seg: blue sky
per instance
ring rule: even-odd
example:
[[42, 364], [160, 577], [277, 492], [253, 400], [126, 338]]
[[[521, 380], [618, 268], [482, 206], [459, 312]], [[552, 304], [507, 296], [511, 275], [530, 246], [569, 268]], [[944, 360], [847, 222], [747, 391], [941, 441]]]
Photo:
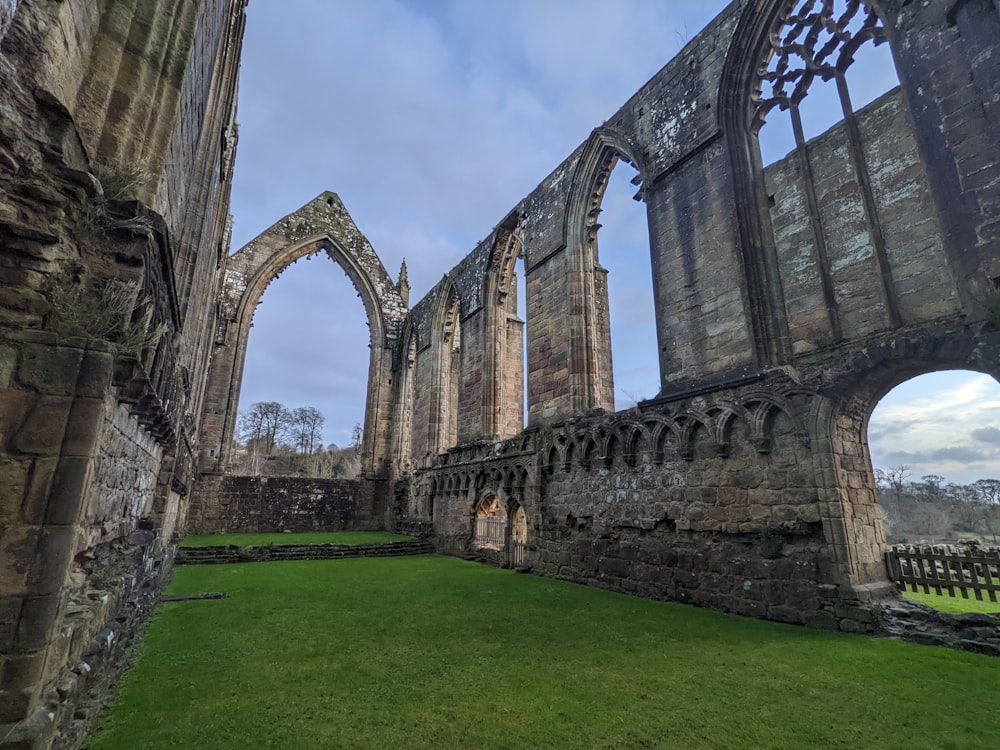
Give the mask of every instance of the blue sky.
[[[326, 189], [336, 191], [395, 279], [405, 256], [415, 302], [580, 143], [727, 4], [718, 0], [291, 0], [281, 3], [249, 2], [239, 99], [240, 134], [233, 191], [233, 251]], [[363, 419], [369, 341], [361, 303], [339, 266], [319, 256], [290, 266], [268, 289], [257, 312], [249, 345], [240, 407], [272, 399], [290, 406], [317, 406], [327, 418], [325, 441], [347, 445], [353, 425]], [[609, 268], [617, 401], [619, 408], [654, 395], [658, 387], [644, 207], [631, 200], [630, 166], [617, 167], [603, 205], [599, 238], [601, 262]], [[892, 451], [873, 451], [877, 466], [902, 462], [931, 468], [913, 474], [959, 471], [902, 440], [924, 446], [928, 435], [897, 431], [891, 425], [878, 434], [893, 435]], [[1000, 425], [996, 413], [965, 431], [990, 438]], [[952, 446], [1000, 449], [996, 442], [961, 443]], [[898, 406], [891, 419], [907, 421], [913, 414]], [[1000, 475], [995, 449], [991, 475]], [[879, 94], [886, 86], [868, 75]]]

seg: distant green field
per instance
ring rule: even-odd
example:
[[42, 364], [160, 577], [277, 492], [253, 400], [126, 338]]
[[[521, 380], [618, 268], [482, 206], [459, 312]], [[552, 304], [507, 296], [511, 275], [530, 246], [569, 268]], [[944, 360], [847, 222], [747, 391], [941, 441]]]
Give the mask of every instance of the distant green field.
[[575, 749], [794, 750], [881, 748], [995, 750], [1000, 734], [997, 689], [1000, 684], [1000, 658], [764, 622], [677, 604], [652, 601], [444, 557], [429, 555], [413, 557], [181, 567], [168, 593], [227, 592], [229, 599], [165, 603], [149, 626], [134, 670], [122, 681], [114, 708], [89, 746], [93, 750], [286, 748], [571, 750]]
[[976, 600], [971, 592], [969, 600], [962, 598], [960, 594], [956, 597], [951, 597], [946, 594], [939, 596], [934, 593], [924, 594], [920, 592], [916, 593], [907, 591], [902, 595], [906, 599], [922, 603], [940, 611], [953, 614], [972, 613], [1000, 614], [1000, 602], [991, 602], [985, 593], [983, 602]]
[[385, 532], [306, 532], [300, 533], [236, 534], [205, 535], [188, 537], [181, 542], [181, 546], [188, 547], [227, 546], [232, 545], [244, 547], [252, 546], [306, 544], [329, 544], [352, 545], [405, 541], [412, 541], [413, 537]]

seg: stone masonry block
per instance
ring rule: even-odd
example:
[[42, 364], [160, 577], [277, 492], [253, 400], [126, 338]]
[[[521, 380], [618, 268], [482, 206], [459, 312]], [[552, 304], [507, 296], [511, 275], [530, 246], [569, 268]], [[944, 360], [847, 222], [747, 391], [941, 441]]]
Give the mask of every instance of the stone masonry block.
[[31, 409], [21, 427], [14, 436], [12, 443], [13, 447], [20, 452], [47, 455], [57, 455], [60, 451], [72, 401], [70, 397], [58, 396], [43, 396]]
[[45, 515], [45, 523], [51, 525], [74, 524], [78, 518], [82, 501], [91, 476], [92, 464], [91, 459], [64, 457], [59, 460], [52, 483]]
[[9, 437], [17, 432], [38, 397], [33, 392], [14, 389], [0, 391], [0, 443], [5, 443]]
[[83, 353], [82, 349], [41, 345], [29, 345], [25, 348], [18, 371], [18, 379], [22, 385], [32, 388], [41, 394], [63, 396], [69, 396], [75, 392]]
[[28, 480], [28, 472], [30, 468], [30, 460], [22, 460], [0, 456], [0, 500], [0, 527], [13, 524], [19, 515], [21, 503]]
[[[22, 720], [27, 716], [33, 695], [31, 691], [2, 689], [0, 693], [0, 730], [4, 724], [13, 724]], [[21, 747], [28, 748], [32, 746], [26, 744]], [[17, 728], [12, 727], [11, 731]]]
[[0, 684], [4, 685], [9, 689], [30, 688], [37, 683], [44, 669], [46, 655], [43, 650], [29, 653], [4, 656], [0, 665]]
[[4, 532], [0, 538], [0, 591], [12, 595], [27, 593], [27, 578], [41, 535], [41, 528], [34, 526], [15, 526]]
[[10, 345], [4, 344], [0, 344], [0, 390], [10, 387], [17, 363], [17, 349]]
[[76, 529], [70, 526], [46, 527], [40, 539], [32, 569], [29, 575], [29, 585], [33, 594], [42, 595], [54, 594], [61, 590], [65, 583], [70, 562], [75, 552], [76, 542]]
[[22, 609], [24, 599], [20, 596], [2, 596], [0, 600], [0, 653], [7, 652], [9, 644], [13, 642]]
[[93, 398], [78, 398], [73, 402], [66, 427], [62, 451], [64, 456], [87, 457], [94, 453], [103, 421], [104, 407], [104, 400]]
[[102, 398], [106, 395], [111, 379], [115, 359], [111, 353], [102, 351], [88, 350], [84, 355], [75, 392], [77, 396], [87, 398]]
[[21, 653], [33, 651], [44, 648], [48, 642], [53, 628], [57, 620], [60, 609], [61, 599], [60, 595], [30, 596], [24, 601], [11, 653]]
[[53, 479], [59, 459], [54, 457], [34, 458], [30, 463], [30, 478], [25, 492], [20, 510], [22, 520], [26, 523], [33, 525], [40, 525], [45, 523], [45, 516]]

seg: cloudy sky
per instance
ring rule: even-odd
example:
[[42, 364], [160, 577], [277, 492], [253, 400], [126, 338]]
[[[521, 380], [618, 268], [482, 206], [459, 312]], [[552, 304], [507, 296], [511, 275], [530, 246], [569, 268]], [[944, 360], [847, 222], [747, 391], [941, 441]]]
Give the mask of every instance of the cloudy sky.
[[[326, 189], [337, 193], [394, 278], [405, 257], [415, 303], [561, 161], [727, 4], [717, 0], [287, 0], [250, 0], [238, 103], [240, 132], [233, 191], [234, 251]], [[271, 399], [289, 406], [317, 406], [326, 417], [325, 441], [347, 446], [353, 425], [363, 420], [369, 341], [362, 304], [340, 267], [321, 256], [292, 265], [265, 292], [250, 338], [240, 407]], [[610, 275], [617, 406], [655, 395], [658, 385], [644, 206], [631, 200], [630, 166], [617, 167], [602, 208], [599, 254]], [[912, 400], [894, 405], [884, 426], [880, 408], [871, 427], [875, 466], [913, 465], [915, 476], [935, 472], [957, 480], [965, 463], [1000, 476], [1000, 416], [979, 385], [947, 386], [949, 394], [972, 394], [963, 405], [969, 424], [932, 450], [915, 416], [948, 400], [923, 388]], [[892, 450], [878, 448], [877, 435], [887, 437]]]

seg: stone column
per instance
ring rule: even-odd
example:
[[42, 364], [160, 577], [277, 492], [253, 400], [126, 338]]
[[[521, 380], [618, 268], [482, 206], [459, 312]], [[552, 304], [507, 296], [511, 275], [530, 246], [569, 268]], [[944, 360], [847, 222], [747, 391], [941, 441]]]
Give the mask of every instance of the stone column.
[[[0, 633], [0, 735], [13, 742], [37, 722], [27, 722], [15, 731], [14, 725], [27, 719], [44, 686], [62, 669], [57, 624], [61, 616], [76, 547], [78, 525], [98, 443], [104, 402], [110, 388], [113, 360], [112, 353], [59, 342], [53, 335], [26, 330], [16, 339], [0, 340], [0, 486]], [[38, 722], [45, 724], [45, 717], [39, 712]]]

